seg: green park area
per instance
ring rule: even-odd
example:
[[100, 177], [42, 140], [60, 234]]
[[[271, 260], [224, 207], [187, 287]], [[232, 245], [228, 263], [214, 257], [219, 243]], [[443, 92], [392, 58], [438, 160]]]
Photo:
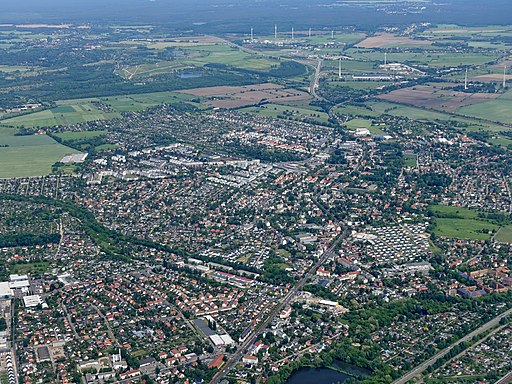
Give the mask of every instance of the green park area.
[[12, 265], [10, 269], [11, 273], [16, 274], [23, 274], [40, 275], [45, 273], [48, 269], [50, 263], [45, 261], [41, 261], [39, 262], [35, 262], [23, 264], [16, 264]]
[[500, 229], [502, 223], [507, 223], [504, 215], [499, 213], [491, 213], [481, 212], [477, 210], [451, 206], [434, 205], [429, 208], [434, 218], [435, 227], [433, 232], [438, 236], [453, 238], [481, 240], [487, 240], [497, 231], [496, 240], [501, 241], [505, 241], [511, 238], [512, 234], [512, 227], [509, 225]]
[[508, 243], [512, 243], [512, 225], [507, 225], [509, 226], [502, 227], [497, 233], [495, 237], [496, 240], [500, 242]]

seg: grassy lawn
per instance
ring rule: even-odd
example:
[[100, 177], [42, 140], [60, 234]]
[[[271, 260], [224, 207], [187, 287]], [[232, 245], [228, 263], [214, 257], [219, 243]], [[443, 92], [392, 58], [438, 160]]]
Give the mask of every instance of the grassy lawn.
[[492, 236], [487, 232], [498, 229], [499, 227], [488, 222], [470, 219], [435, 218], [437, 226], [435, 230], [436, 235], [444, 237], [465, 239], [486, 240]]
[[372, 117], [379, 117], [381, 114], [373, 111], [373, 110], [358, 106], [344, 105], [342, 106], [336, 107], [335, 112], [335, 113], [339, 114], [355, 116]]
[[0, 147], [0, 178], [21, 177], [25, 177], [46, 175], [51, 172], [51, 166], [62, 159], [67, 154], [76, 153], [77, 151], [58, 143], [47, 135], [13, 136], [11, 130], [8, 131], [11, 135], [5, 135], [5, 130], [0, 127], [0, 145], [8, 145], [8, 147]]
[[353, 130], [365, 128], [369, 130], [372, 134], [385, 134], [385, 132], [377, 126], [372, 126], [372, 121], [365, 119], [356, 118], [348, 121], [344, 124], [346, 125], [348, 129]]
[[512, 243], [512, 225], [507, 225], [509, 226], [502, 227], [497, 233], [495, 237], [496, 240], [500, 242], [508, 243]]
[[430, 210], [434, 213], [436, 226], [435, 231], [436, 235], [444, 237], [465, 239], [486, 240], [491, 237], [490, 231], [498, 230], [499, 226], [484, 218], [484, 219], [478, 217], [479, 211], [460, 207], [445, 206], [439, 205], [430, 206]]
[[48, 269], [50, 263], [45, 261], [40, 262], [35, 262], [27, 264], [15, 264], [11, 266], [10, 272], [13, 274], [44, 274]]
[[478, 219], [478, 211], [476, 210], [461, 207], [457, 207], [440, 205], [434, 205], [429, 207], [432, 212], [438, 217], [443, 218], [447, 218], [470, 219]]
[[119, 146], [115, 144], [103, 144], [96, 147], [95, 148], [96, 151], [102, 151], [113, 150], [117, 148]]
[[417, 155], [413, 154], [414, 155], [405, 155], [404, 158], [404, 165], [407, 167], [416, 167], [417, 165]]

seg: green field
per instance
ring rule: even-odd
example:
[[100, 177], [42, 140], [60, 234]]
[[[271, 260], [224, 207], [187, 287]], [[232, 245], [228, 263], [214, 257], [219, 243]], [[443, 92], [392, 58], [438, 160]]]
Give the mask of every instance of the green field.
[[[23, 127], [30, 128], [51, 127], [61, 125], [68, 125], [100, 120], [108, 120], [119, 117], [121, 112], [139, 111], [162, 104], [171, 104], [185, 102], [190, 104], [198, 108], [205, 108], [199, 103], [191, 102], [194, 96], [173, 92], [157, 92], [153, 93], [115, 96], [104, 98], [97, 98], [64, 100], [58, 101], [56, 108], [46, 110], [6, 119], [0, 121], [2, 125], [13, 127]], [[101, 102], [109, 105], [115, 112], [105, 112], [99, 109], [92, 103]]]
[[415, 120], [424, 120], [433, 121], [437, 120], [442, 121], [454, 121], [464, 123], [468, 125], [468, 130], [475, 130], [480, 129], [496, 132], [501, 132], [506, 128], [501, 125], [488, 122], [475, 121], [470, 118], [461, 117], [446, 113], [409, 106], [387, 102], [378, 101], [365, 103], [376, 113], [381, 114], [388, 114], [394, 116], [400, 116]]
[[25, 264], [15, 264], [11, 266], [10, 271], [13, 274], [37, 274], [35, 275], [44, 274], [48, 269], [50, 263], [45, 261], [36, 262]]
[[255, 113], [264, 116], [278, 118], [276, 117], [286, 118], [311, 119], [321, 123], [325, 123], [328, 122], [329, 117], [327, 113], [315, 110], [304, 108], [285, 105], [273, 104], [265, 104], [265, 105], [253, 107], [249, 107], [240, 109], [240, 111], [244, 112]]
[[489, 231], [494, 231], [499, 229], [498, 225], [492, 223], [486, 219], [479, 218], [479, 211], [460, 207], [435, 205], [430, 207], [430, 211], [435, 214], [435, 222], [436, 226], [434, 230], [435, 234], [439, 236], [453, 238], [481, 240], [488, 240], [492, 235]]
[[139, 111], [162, 104], [173, 104], [183, 102], [188, 103], [198, 108], [205, 108], [199, 103], [190, 101], [196, 99], [194, 96], [175, 92], [157, 92], [155, 93], [125, 95], [115, 96], [101, 99], [101, 101], [109, 105], [114, 109], [119, 112]]
[[374, 110], [370, 109], [360, 106], [345, 105], [334, 108], [336, 109], [333, 111], [337, 114], [349, 115], [353, 116], [374, 117], [378, 117], [382, 114], [372, 111]]
[[0, 147], [0, 178], [21, 177], [25, 177], [46, 175], [51, 172], [51, 166], [62, 159], [66, 154], [76, 153], [77, 151], [58, 143], [47, 135], [13, 136], [13, 129], [0, 128], [0, 146], [8, 145], [5, 147]]
[[78, 140], [89, 139], [95, 137], [101, 136], [107, 133], [107, 131], [103, 130], [98, 130], [94, 131], [90, 131], [70, 132], [64, 132], [53, 134], [56, 136], [60, 138], [65, 141], [72, 140]]
[[512, 243], [512, 225], [507, 225], [509, 226], [502, 227], [497, 233], [495, 237], [496, 241], [508, 243]]
[[490, 231], [497, 230], [498, 226], [489, 223], [485, 221], [474, 220], [470, 219], [437, 218], [435, 231], [436, 235], [444, 237], [465, 239], [486, 240], [491, 237]]
[[70, 101], [58, 102], [58, 107], [51, 109], [2, 120], [1, 123], [8, 126], [33, 128], [48, 127], [81, 123], [89, 121], [102, 120], [109, 120], [120, 115], [117, 113], [109, 113], [101, 111], [90, 102], [89, 101]]
[[417, 155], [413, 154], [411, 155], [404, 155], [404, 165], [407, 167], [417, 167]]
[[498, 98], [494, 100], [489, 101], [460, 108], [456, 111], [459, 114], [500, 122], [509, 124], [512, 123], [512, 92], [509, 91]]
[[211, 44], [207, 45], [201, 44], [183, 47], [182, 48], [187, 54], [185, 58], [178, 60], [183, 65], [189, 65], [201, 67], [207, 64], [222, 64], [242, 69], [260, 71], [267, 71], [273, 66], [279, 64], [279, 61], [254, 54], [248, 53], [238, 48], [225, 44]]
[[[481, 65], [496, 60], [496, 56], [489, 53], [469, 53], [439, 52], [423, 53], [417, 52], [394, 52], [387, 55], [388, 62], [398, 62], [408, 64], [413, 66], [418, 65], [425, 65], [437, 67], [449, 67], [471, 65]], [[357, 60], [365, 60], [379, 63], [383, 63], [384, 59], [383, 53], [374, 50], [366, 49], [350, 48], [346, 53], [353, 58]]]

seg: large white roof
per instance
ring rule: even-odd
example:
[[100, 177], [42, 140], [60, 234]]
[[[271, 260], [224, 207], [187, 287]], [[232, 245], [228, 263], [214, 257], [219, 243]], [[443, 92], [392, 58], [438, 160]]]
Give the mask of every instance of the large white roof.
[[11, 296], [13, 296], [13, 292], [10, 287], [8, 282], [0, 282], [0, 297]]

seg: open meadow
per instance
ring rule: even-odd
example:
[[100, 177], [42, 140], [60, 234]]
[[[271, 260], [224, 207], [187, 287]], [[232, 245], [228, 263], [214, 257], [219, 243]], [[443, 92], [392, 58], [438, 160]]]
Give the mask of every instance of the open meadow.
[[78, 153], [74, 149], [67, 147], [58, 143], [47, 135], [14, 136], [14, 131], [0, 127], [0, 178], [41, 176], [49, 174], [54, 163], [58, 162], [67, 154]]

